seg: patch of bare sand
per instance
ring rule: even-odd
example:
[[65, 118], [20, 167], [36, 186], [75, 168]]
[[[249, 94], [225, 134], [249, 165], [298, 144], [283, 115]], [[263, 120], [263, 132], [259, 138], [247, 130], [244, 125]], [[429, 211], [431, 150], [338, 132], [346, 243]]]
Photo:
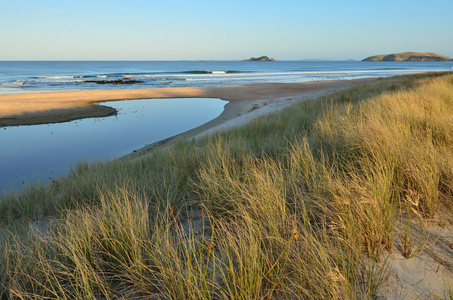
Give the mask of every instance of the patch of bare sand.
[[[396, 231], [400, 233], [396, 237], [397, 241], [392, 253], [390, 253], [387, 259], [388, 265], [384, 276], [384, 280], [378, 293], [378, 299], [394, 300], [401, 299], [448, 299], [453, 296], [453, 225], [432, 220], [428, 222], [423, 223], [415, 221], [412, 226], [412, 234], [408, 249], [403, 250], [401, 242], [402, 240], [402, 231], [401, 227]], [[452, 293], [451, 295], [447, 295], [449, 289]], [[406, 253], [405, 257], [402, 253]]]
[[0, 126], [29, 125], [36, 124], [64, 122], [87, 117], [102, 117], [114, 114], [114, 110], [105, 106], [94, 104], [107, 101], [160, 98], [218, 98], [232, 102], [225, 109], [222, 119], [233, 118], [238, 114], [242, 114], [248, 110], [251, 102], [256, 100], [267, 101], [282, 97], [308, 93], [321, 90], [350, 87], [373, 79], [359, 79], [351, 80], [298, 83], [269, 83], [234, 86], [199, 87], [159, 88], [141, 89], [109, 90], [50, 92], [14, 94], [0, 95]]
[[141, 154], [147, 152], [156, 146], [166, 146], [171, 144], [181, 138], [200, 138], [218, 131], [226, 130], [233, 127], [243, 125], [251, 121], [257, 117], [277, 112], [294, 103], [314, 98], [358, 85], [373, 81], [376, 79], [364, 78], [366, 79], [294, 83], [287, 84], [273, 83], [257, 84], [238, 86], [202, 88], [204, 91], [203, 97], [216, 98], [229, 101], [224, 110], [220, 116], [198, 127], [180, 134], [144, 147], [132, 155]]

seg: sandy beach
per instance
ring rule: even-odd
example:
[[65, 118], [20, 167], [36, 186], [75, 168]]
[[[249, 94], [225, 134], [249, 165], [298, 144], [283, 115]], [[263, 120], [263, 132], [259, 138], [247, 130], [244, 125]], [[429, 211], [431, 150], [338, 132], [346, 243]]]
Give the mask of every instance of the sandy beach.
[[52, 92], [26, 93], [0, 95], [0, 127], [22, 125], [29, 125], [64, 122], [78, 119], [94, 117], [104, 117], [117, 113], [114, 109], [100, 104], [105, 101], [162, 98], [217, 98], [229, 101], [223, 113], [217, 118], [193, 130], [186, 132], [183, 136], [194, 136], [209, 131], [226, 127], [242, 124], [254, 117], [280, 109], [292, 103], [350, 87], [374, 80], [375, 79], [358, 79], [356, 80], [343, 80], [296, 83], [268, 83], [232, 86], [204, 87], [159, 88], [143, 89], [103, 90]]

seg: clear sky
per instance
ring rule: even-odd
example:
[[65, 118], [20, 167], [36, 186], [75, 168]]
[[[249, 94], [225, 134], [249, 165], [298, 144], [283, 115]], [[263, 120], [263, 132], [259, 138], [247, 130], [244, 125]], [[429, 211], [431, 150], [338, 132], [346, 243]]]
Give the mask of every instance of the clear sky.
[[278, 60], [321, 59], [362, 59], [371, 55], [409, 51], [434, 52], [453, 57], [453, 0], [309, 0], [224, 0], [0, 0], [0, 60], [239, 60], [255, 56], [267, 55]]

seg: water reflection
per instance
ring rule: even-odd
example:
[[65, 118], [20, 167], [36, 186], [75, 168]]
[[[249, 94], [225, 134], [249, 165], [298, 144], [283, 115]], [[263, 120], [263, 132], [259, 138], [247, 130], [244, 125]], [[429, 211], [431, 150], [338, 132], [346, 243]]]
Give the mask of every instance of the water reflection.
[[0, 193], [12, 187], [19, 188], [31, 182], [41, 181], [45, 182], [67, 172], [78, 160], [83, 159], [90, 161], [101, 159], [108, 159], [124, 155], [153, 142], [172, 136], [196, 127], [205, 123], [221, 114], [227, 102], [217, 99], [188, 98], [178, 99], [158, 99], [136, 100], [104, 102], [103, 105], [111, 106], [118, 110], [117, 116], [86, 119], [64, 123], [0, 128]]

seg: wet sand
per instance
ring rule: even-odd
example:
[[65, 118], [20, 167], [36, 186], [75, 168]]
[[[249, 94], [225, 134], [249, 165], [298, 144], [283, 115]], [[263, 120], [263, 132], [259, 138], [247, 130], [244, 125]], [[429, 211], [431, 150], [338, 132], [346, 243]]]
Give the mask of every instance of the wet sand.
[[199, 87], [160, 88], [140, 89], [69, 91], [61, 92], [43, 92], [0, 95], [0, 126], [30, 125], [36, 124], [66, 122], [77, 119], [92, 117], [103, 117], [116, 113], [113, 109], [97, 104], [106, 101], [161, 98], [218, 98], [229, 101], [233, 104], [226, 107], [226, 111], [234, 107], [235, 112], [244, 111], [236, 106], [246, 106], [250, 101], [261, 100], [272, 100], [278, 98], [310, 93], [316, 91], [345, 88], [373, 80], [373, 79], [350, 80], [327, 81], [298, 83], [267, 83], [233, 86]]
[[[102, 117], [117, 114], [113, 108], [101, 105], [105, 101], [162, 98], [217, 98], [229, 101], [221, 115], [207, 123], [177, 136], [158, 142], [158, 144], [168, 143], [180, 137], [198, 137], [212, 132], [247, 123], [255, 117], [277, 111], [295, 102], [315, 98], [322, 95], [375, 80], [368, 78], [363, 79], [327, 81], [296, 83], [267, 83], [233, 86], [199, 87], [159, 88], [142, 89], [100, 90], [28, 93], [0, 95], [0, 127], [22, 125], [29, 125], [64, 122], [85, 118], [96, 117]], [[146, 151], [149, 146], [140, 151]]]

